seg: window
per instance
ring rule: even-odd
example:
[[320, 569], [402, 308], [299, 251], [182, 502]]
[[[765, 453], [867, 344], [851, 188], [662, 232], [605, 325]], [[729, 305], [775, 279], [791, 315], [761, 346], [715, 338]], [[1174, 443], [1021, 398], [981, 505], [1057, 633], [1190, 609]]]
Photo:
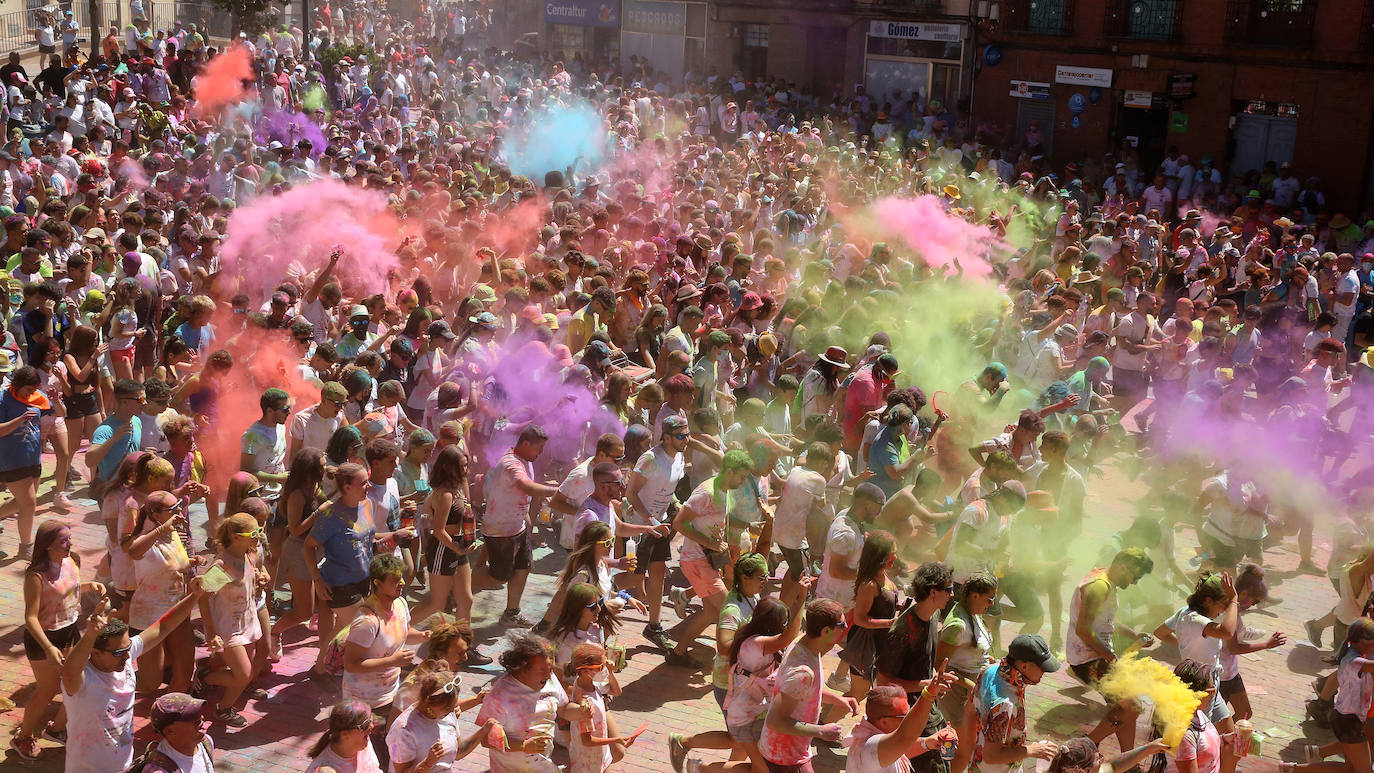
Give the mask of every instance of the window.
[[1317, 0], [1228, 0], [1226, 23], [1227, 41], [1231, 44], [1305, 48], [1311, 45], [1316, 15]]
[[1183, 0], [1108, 0], [1105, 18], [1104, 34], [1108, 37], [1121, 37], [1146, 40], [1175, 40], [1180, 29]]
[[743, 27], [743, 39], [745, 47], [756, 48], [767, 48], [769, 44], [769, 26], [766, 24], [745, 24]]
[[1072, 32], [1073, 10], [1074, 0], [1007, 0], [1003, 5], [1003, 15], [1010, 30], [1034, 34], [1051, 35], [1067, 35]]
[[551, 50], [567, 52], [567, 56], [571, 56], [573, 52], [582, 51], [588, 51], [590, 47], [589, 32], [590, 28], [578, 26], [556, 24], [551, 26]]

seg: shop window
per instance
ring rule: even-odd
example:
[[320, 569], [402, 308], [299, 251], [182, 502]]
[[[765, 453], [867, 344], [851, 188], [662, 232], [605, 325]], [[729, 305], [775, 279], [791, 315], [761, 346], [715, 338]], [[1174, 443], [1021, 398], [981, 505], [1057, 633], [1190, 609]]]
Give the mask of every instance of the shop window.
[[590, 28], [580, 26], [564, 25], [551, 25], [551, 50], [566, 52], [565, 56], [571, 56], [574, 52], [591, 50], [591, 43], [589, 36]]
[[1072, 33], [1074, 0], [1009, 0], [1003, 3], [1003, 15], [1010, 30], [1020, 32], [1047, 35], [1067, 35]]
[[1181, 28], [1181, 16], [1183, 8], [1183, 0], [1108, 0], [1104, 25], [1104, 34], [1108, 37], [1119, 37], [1148, 40], [1176, 40]]

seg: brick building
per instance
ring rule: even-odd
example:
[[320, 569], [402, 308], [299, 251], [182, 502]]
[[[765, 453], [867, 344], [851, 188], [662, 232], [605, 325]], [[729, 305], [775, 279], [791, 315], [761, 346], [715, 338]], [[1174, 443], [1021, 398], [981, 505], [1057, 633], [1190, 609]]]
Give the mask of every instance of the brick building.
[[976, 118], [996, 118], [1022, 132], [1035, 119], [1055, 161], [1064, 162], [1132, 144], [1139, 149], [1143, 169], [1158, 162], [1167, 146], [1175, 145], [1194, 159], [1212, 152], [1221, 168], [1232, 173], [1261, 168], [1264, 161], [1291, 162], [1299, 176], [1317, 175], [1332, 206], [1352, 211], [1374, 200], [1374, 48], [1374, 0], [990, 0], [976, 32], [980, 47], [971, 109]]

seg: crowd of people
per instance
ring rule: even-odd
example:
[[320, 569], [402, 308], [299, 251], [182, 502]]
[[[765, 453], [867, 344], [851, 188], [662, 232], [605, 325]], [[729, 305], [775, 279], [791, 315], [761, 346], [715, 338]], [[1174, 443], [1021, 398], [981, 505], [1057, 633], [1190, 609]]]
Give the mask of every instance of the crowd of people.
[[[499, 773], [609, 770], [640, 739], [614, 717], [631, 619], [674, 674], [708, 671], [720, 729], [668, 735], [673, 770], [809, 771], [817, 745], [847, 746], [847, 771], [1084, 770], [1231, 773], [1250, 749], [1252, 711], [1238, 656], [1285, 646], [1287, 636], [1246, 626], [1243, 613], [1271, 600], [1265, 553], [1292, 537], [1304, 572], [1329, 576], [1336, 601], [1304, 631], [1316, 647], [1331, 627], [1333, 671], [1316, 682], [1309, 711], [1337, 740], [1306, 746], [1301, 773], [1371, 773], [1374, 557], [1364, 399], [1374, 380], [1374, 219], [1359, 227], [1286, 165], [1224, 177], [1208, 155], [1196, 167], [1174, 149], [1152, 170], [1132, 151], [1051, 170], [1036, 126], [1016, 137], [920, 94], [807, 96], [788, 82], [699, 73], [677, 81], [636, 59], [631, 69], [496, 46], [501, 9], [472, 1], [429, 6], [405, 22], [370, 4], [321, 5], [309, 32], [285, 24], [232, 42], [252, 64], [241, 97], [208, 109], [220, 44], [189, 23], [154, 31], [142, 16], [84, 57], [70, 22], [43, 20], [44, 67], [31, 78], [16, 53], [0, 71], [6, 90], [0, 188], [8, 278], [0, 352], [0, 476], [23, 580], [23, 646], [34, 680], [9, 747], [25, 760], [64, 755], [67, 772], [214, 770], [215, 736], [274, 711], [261, 682], [291, 648], [313, 653], [307, 678], [332, 710], [302, 769], [340, 773], [470, 770], [474, 753]], [[1101, 722], [1067, 743], [1033, 738], [1026, 690], [1061, 668], [1102, 695]], [[1178, 663], [1169, 678], [1196, 697], [1186, 727], [1171, 727], [1111, 680], [1148, 650]], [[1102, 541], [1088, 538], [1087, 492], [1108, 500], [1127, 478], [1150, 492]], [[568, 110], [597, 114], [590, 155], [527, 152]], [[299, 222], [271, 221], [276, 204], [318, 194], [310, 220], [355, 236], [323, 249]], [[148, 697], [154, 745], [136, 749], [133, 707]], [[474, 589], [505, 600], [496, 619], [474, 621]], [[74, 544], [78, 522], [99, 512], [104, 544]], [[556, 588], [543, 611], [525, 598], [531, 572]], [[504, 673], [476, 691], [474, 668], [495, 662]], [[1318, 529], [1334, 546], [1324, 568], [1312, 550]], [[375, 203], [375, 213], [336, 207], [339, 200]]]

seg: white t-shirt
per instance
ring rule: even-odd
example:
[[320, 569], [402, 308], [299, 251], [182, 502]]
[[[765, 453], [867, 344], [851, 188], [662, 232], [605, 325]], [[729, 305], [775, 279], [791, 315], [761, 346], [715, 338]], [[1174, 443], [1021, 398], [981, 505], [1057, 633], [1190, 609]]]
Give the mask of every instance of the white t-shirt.
[[779, 546], [795, 550], [801, 548], [805, 539], [807, 517], [812, 508], [826, 508], [826, 479], [819, 473], [798, 465], [787, 476], [775, 513], [773, 539]]
[[896, 761], [891, 765], [883, 766], [879, 763], [878, 746], [884, 735], [879, 729], [865, 720], [856, 725], [852, 732], [852, 743], [849, 748], [845, 769], [849, 773], [911, 773], [911, 764], [907, 758], [899, 755]]
[[[646, 478], [639, 490], [638, 498], [650, 512], [653, 522], [662, 522], [673, 499], [677, 485], [685, 474], [685, 460], [683, 454], [669, 454], [662, 445], [646, 450], [635, 463], [634, 471]], [[651, 519], [631, 507], [627, 512], [629, 522], [646, 526]]]
[[383, 773], [381, 766], [372, 745], [369, 743], [364, 745], [363, 749], [352, 758], [347, 759], [340, 756], [327, 746], [315, 760], [314, 758], [305, 773], [313, 773], [324, 768], [328, 768], [339, 773]]
[[529, 495], [520, 490], [516, 484], [518, 480], [532, 480], [533, 465], [517, 457], [513, 451], [508, 451], [500, 460], [487, 477], [487, 509], [482, 525], [483, 534], [488, 537], [503, 537], [519, 535], [527, 528], [530, 499]]
[[131, 639], [130, 654], [121, 671], [111, 672], [101, 671], [88, 663], [83, 670], [83, 684], [76, 694], [68, 694], [64, 685], [62, 692], [68, 718], [68, 739], [65, 773], [108, 773], [112, 770], [124, 770], [132, 765], [134, 752], [133, 709], [136, 681], [136, 662], [144, 650], [144, 642], [140, 635]]
[[728, 727], [747, 727], [765, 714], [776, 689], [776, 671], [778, 660], [775, 655], [764, 653], [757, 637], [751, 637], [741, 645], [736, 667], [729, 671], [733, 684], [726, 707], [726, 721]]
[[318, 406], [310, 406], [296, 413], [292, 418], [290, 424], [290, 438], [300, 441], [300, 448], [313, 448], [322, 451], [326, 449], [329, 440], [342, 423], [342, 416], [340, 412], [332, 418], [326, 418], [318, 414]]
[[213, 756], [214, 746], [212, 737], [207, 733], [204, 737], [204, 743], [197, 743], [193, 755], [183, 755], [175, 749], [165, 740], [160, 742], [157, 748], [177, 765], [180, 773], [214, 773]]
[[1341, 713], [1362, 718], [1366, 717], [1369, 711], [1374, 690], [1374, 675], [1361, 672], [1360, 656], [1352, 650], [1345, 655], [1338, 668], [1338, 688], [1333, 704], [1335, 709]]
[[[719, 534], [725, 529], [726, 519], [728, 492], [722, 492], [718, 498], [715, 493], [715, 478], [710, 478], [698, 485], [685, 504], [697, 516], [689, 522], [701, 532], [708, 535]], [[685, 539], [681, 551], [680, 558], [683, 562], [693, 560], [703, 561], [707, 559], [703, 547], [693, 540]]]
[[558, 491], [570, 502], [576, 507], [580, 507], [583, 502], [595, 492], [595, 485], [591, 476], [591, 457], [572, 468], [560, 485]]
[[849, 570], [857, 570], [864, 545], [864, 535], [858, 524], [848, 514], [847, 510], [835, 518], [828, 529], [822, 571], [816, 585], [816, 596], [823, 598], [829, 598], [839, 602], [847, 611], [853, 608], [855, 600], [854, 579], [842, 579], [833, 575], [838, 554], [848, 554], [845, 564]]
[[[410, 622], [410, 614], [405, 599], [398, 598], [393, 602], [391, 619], [385, 622], [370, 612], [361, 612], [352, 624], [346, 642], [364, 647], [364, 659], [370, 659], [387, 657], [397, 654], [404, 645]], [[363, 673], [345, 670], [342, 681], [343, 698], [347, 700], [358, 700], [377, 708], [385, 706], [393, 701], [399, 688], [401, 670], [399, 666]]]
[[457, 716], [453, 711], [436, 720], [427, 718], [412, 706], [401, 713], [386, 734], [386, 741], [392, 763], [417, 762], [427, 757], [433, 744], [437, 742], [444, 744], [445, 754], [429, 769], [435, 773], [446, 773], [454, 769], [460, 734]]
[[1204, 628], [1214, 621], [1185, 606], [1168, 619], [1164, 624], [1175, 633], [1182, 657], [1206, 665], [1220, 668], [1220, 653], [1224, 640], [1204, 635]]
[[[241, 440], [241, 453], [250, 456], [253, 460], [248, 472], [262, 472], [270, 474], [279, 474], [286, 471], [286, 429], [281, 425], [268, 426], [259, 421], [253, 423], [244, 433]], [[280, 492], [282, 484], [263, 482], [264, 499], [274, 499]]]

